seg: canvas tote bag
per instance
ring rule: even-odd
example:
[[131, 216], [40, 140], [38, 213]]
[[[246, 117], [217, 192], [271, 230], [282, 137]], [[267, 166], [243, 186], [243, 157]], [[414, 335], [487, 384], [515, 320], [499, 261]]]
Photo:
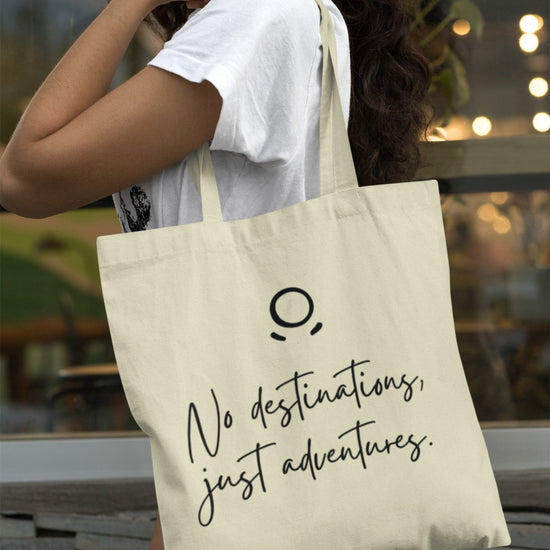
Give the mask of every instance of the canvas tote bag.
[[317, 0], [321, 11], [324, 66], [321, 129], [321, 197], [248, 219], [224, 222], [211, 159], [207, 147], [188, 158], [202, 196], [203, 222], [99, 238], [97, 244], [103, 293], [118, 366], [132, 415], [150, 439], [157, 497], [166, 549], [389, 550], [455, 550], [506, 545], [510, 542], [488, 456], [467, 387], [456, 342], [450, 296], [449, 269], [437, 181], [357, 187], [335, 75], [336, 49], [331, 19], [322, 1]]

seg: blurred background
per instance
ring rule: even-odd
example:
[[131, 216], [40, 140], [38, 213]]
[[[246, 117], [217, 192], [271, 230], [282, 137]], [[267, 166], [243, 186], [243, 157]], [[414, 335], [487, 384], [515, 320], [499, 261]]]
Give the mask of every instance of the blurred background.
[[[428, 142], [423, 145], [425, 164], [417, 179], [436, 177], [439, 181], [449, 254], [454, 312], [459, 348], [479, 419], [486, 425], [530, 425], [550, 422], [550, 111], [548, 89], [550, 58], [548, 34], [550, 12], [548, 0], [433, 0], [413, 4], [415, 15], [414, 31], [433, 65], [434, 79], [431, 93], [436, 115]], [[4, 437], [137, 430], [126, 403], [118, 375], [101, 294], [95, 244], [97, 236], [122, 231], [110, 197], [84, 208], [42, 220], [26, 219], [0, 211], [0, 434]], [[1, 0], [0, 11], [0, 152], [5, 146], [29, 99], [53, 66], [103, 6], [105, 0]], [[113, 87], [143, 67], [160, 46], [157, 38], [144, 28], [132, 43], [113, 83]]]

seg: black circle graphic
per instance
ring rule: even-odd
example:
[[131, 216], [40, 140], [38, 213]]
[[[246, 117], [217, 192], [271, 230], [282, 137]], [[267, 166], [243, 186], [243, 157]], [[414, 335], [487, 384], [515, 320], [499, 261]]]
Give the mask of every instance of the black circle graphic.
[[[293, 328], [301, 326], [309, 321], [313, 313], [314, 307], [313, 300], [307, 292], [297, 287], [289, 287], [278, 292], [273, 298], [270, 305], [270, 311], [272, 318], [278, 325], [289, 328]], [[276, 302], [284, 295], [291, 292], [296, 292], [303, 295], [307, 299], [309, 307], [309, 312], [303, 320], [295, 323], [290, 323], [282, 319], [276, 312]]]

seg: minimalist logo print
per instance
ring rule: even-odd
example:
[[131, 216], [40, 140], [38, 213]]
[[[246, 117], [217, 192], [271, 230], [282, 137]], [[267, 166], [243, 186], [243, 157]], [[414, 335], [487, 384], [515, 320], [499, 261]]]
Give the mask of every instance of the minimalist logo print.
[[[314, 308], [314, 304], [310, 295], [305, 291], [296, 287], [289, 287], [278, 292], [273, 298], [270, 305], [270, 313], [273, 320], [276, 323], [280, 326], [286, 328], [294, 328], [302, 326], [309, 321], [313, 314]], [[304, 297], [307, 302], [308, 310], [304, 318], [296, 322], [290, 322], [281, 318], [277, 311], [277, 302], [287, 294], [295, 294], [291, 298], [291, 300], [304, 301]], [[285, 341], [287, 338], [272, 331], [271, 336], [274, 340]], [[318, 322], [310, 332], [311, 336], [315, 334], [323, 327], [322, 323]]]

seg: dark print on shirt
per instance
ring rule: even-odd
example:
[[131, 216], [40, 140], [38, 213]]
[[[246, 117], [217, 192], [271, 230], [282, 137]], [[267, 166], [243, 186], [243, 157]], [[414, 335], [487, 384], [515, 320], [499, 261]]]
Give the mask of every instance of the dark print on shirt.
[[119, 192], [119, 196], [121, 208], [124, 215], [125, 220], [120, 219], [125, 231], [138, 231], [145, 230], [151, 218], [151, 203], [149, 198], [145, 192], [139, 186], [135, 185], [130, 188], [130, 197], [135, 213], [135, 217], [128, 209], [122, 196], [122, 192]]

